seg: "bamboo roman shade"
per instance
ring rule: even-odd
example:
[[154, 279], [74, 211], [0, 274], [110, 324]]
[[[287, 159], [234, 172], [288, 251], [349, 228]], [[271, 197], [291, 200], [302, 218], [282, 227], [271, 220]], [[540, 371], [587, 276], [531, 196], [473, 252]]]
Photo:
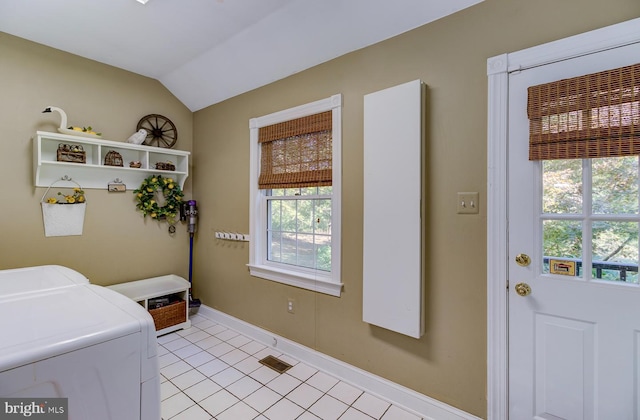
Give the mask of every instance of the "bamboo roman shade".
[[640, 63], [629, 66], [557, 81], [528, 88], [528, 114], [530, 122], [530, 139], [529, 160], [611, 157], [640, 154]]
[[295, 188], [332, 185], [332, 111], [324, 112], [260, 128], [258, 141], [261, 145], [261, 170], [258, 183], [260, 189]]

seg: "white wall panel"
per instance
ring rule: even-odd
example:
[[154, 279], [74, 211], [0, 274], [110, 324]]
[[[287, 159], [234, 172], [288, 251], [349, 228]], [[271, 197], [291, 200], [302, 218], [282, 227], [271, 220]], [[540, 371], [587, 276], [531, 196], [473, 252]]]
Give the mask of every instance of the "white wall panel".
[[418, 80], [369, 94], [364, 96], [364, 157], [363, 320], [368, 323], [417, 338], [424, 334], [423, 289], [424, 276], [422, 268], [423, 234], [421, 201], [423, 188], [423, 111], [425, 86]]

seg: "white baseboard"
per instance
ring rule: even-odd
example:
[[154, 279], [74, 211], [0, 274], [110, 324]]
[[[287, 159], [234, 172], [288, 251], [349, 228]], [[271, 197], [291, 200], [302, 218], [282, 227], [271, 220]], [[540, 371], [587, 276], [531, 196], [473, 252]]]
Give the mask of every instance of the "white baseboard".
[[358, 388], [366, 389], [369, 393], [400, 407], [421, 417], [425, 420], [479, 420], [480, 418], [422, 394], [351, 365], [275, 334], [202, 304], [198, 311], [198, 315], [231, 328], [253, 339], [331, 375]]

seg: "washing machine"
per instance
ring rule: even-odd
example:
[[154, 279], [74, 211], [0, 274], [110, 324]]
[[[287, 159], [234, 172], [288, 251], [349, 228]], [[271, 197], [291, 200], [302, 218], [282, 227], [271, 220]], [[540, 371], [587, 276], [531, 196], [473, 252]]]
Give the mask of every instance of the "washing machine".
[[160, 379], [157, 355], [157, 341], [153, 319], [146, 310], [137, 303], [110, 289], [91, 284], [87, 278], [78, 272], [62, 266], [49, 265], [0, 271], [0, 398], [67, 398], [69, 420], [160, 420]]

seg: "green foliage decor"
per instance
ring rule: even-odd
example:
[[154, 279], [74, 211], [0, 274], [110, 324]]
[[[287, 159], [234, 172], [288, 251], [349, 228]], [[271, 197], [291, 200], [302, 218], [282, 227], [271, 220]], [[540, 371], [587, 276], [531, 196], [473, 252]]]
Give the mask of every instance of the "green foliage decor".
[[[145, 179], [139, 188], [134, 191], [137, 203], [136, 208], [142, 212], [145, 217], [148, 215], [153, 219], [160, 220], [168, 219], [169, 223], [173, 223], [178, 212], [184, 195], [179, 186], [172, 178], [165, 178], [160, 175], [152, 175]], [[162, 193], [165, 203], [161, 207], [158, 203], [158, 195]]]

